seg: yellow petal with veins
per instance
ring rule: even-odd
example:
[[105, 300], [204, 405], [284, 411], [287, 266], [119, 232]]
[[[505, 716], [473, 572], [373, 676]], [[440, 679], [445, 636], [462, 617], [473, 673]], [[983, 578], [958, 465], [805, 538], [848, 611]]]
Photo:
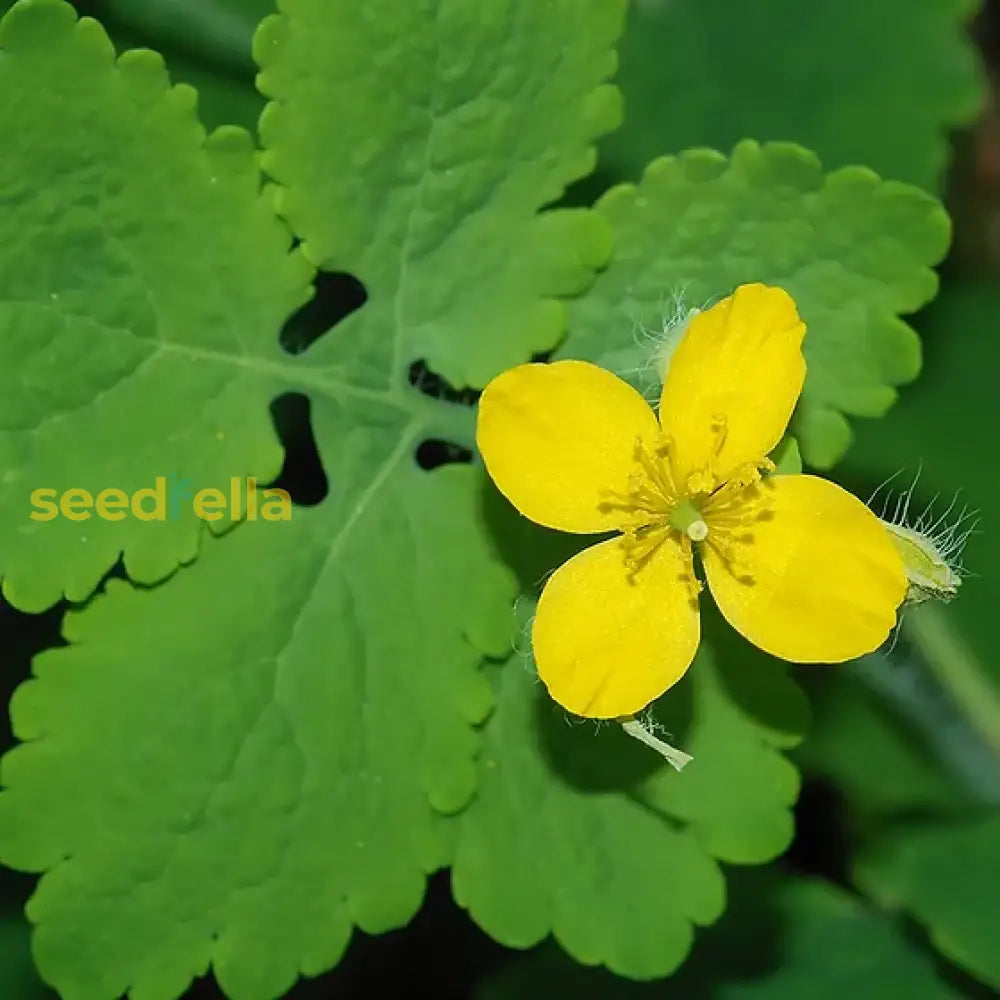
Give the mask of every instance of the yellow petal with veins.
[[690, 554], [673, 535], [668, 535], [636, 572], [629, 572], [622, 538], [616, 538], [585, 549], [559, 568], [546, 584], [539, 601], [532, 632], [534, 654], [540, 676], [553, 699], [576, 715], [594, 718], [615, 718], [637, 713], [680, 679], [690, 664], [698, 646], [700, 630], [696, 591]]
[[744, 466], [758, 462], [778, 444], [786, 428], [803, 385], [806, 369], [801, 347], [805, 329], [792, 299], [783, 289], [749, 283], [693, 319], [673, 355], [662, 392], [659, 413], [661, 426], [673, 438], [673, 458], [682, 483], [693, 476], [692, 489], [701, 491], [726, 480]]
[[636, 459], [637, 440], [653, 446], [659, 431], [654, 412], [638, 392], [618, 377], [587, 362], [567, 360], [548, 364], [525, 364], [500, 374], [488, 384], [480, 399], [477, 423], [477, 443], [489, 474], [500, 490], [523, 515], [540, 524], [572, 533], [597, 533], [617, 528], [624, 522], [621, 512], [609, 506], [610, 493], [627, 491], [630, 475], [639, 468]]
[[812, 475], [769, 476], [752, 492], [759, 498], [745, 508], [746, 522], [728, 531], [714, 524], [709, 514], [709, 535], [701, 553], [709, 587], [724, 617], [744, 636], [766, 652], [791, 662], [841, 662], [876, 650], [890, 634], [907, 587], [902, 561], [880, 521], [861, 501], [834, 484]]

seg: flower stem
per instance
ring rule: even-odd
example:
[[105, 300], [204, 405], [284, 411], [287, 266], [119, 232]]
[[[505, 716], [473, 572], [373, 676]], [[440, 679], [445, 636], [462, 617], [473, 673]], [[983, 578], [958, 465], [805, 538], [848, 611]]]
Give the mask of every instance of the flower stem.
[[912, 610], [903, 619], [903, 632], [942, 687], [946, 690], [969, 724], [996, 753], [1000, 754], [1000, 692], [983, 670], [975, 654], [952, 625], [942, 607], [928, 602]]
[[1000, 769], [997, 753], [972, 726], [951, 695], [930, 672], [922, 659], [912, 654], [905, 658], [894, 656], [891, 661], [881, 654], [875, 653], [855, 661], [848, 668], [877, 698], [904, 721], [907, 727], [951, 778], [975, 801], [991, 805], [1000, 804]]

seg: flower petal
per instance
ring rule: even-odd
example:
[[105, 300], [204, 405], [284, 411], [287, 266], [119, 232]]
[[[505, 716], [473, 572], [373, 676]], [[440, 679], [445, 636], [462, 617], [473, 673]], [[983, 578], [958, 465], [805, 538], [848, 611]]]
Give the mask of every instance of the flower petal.
[[673, 438], [676, 472], [684, 483], [693, 473], [709, 471], [716, 483], [725, 481], [745, 465], [758, 462], [779, 443], [803, 386], [806, 368], [801, 349], [805, 329], [792, 298], [782, 289], [758, 284], [740, 285], [733, 294], [694, 317], [671, 359], [662, 394], [659, 412], [661, 427]]
[[622, 538], [611, 539], [583, 550], [556, 571], [542, 591], [532, 632], [533, 649], [540, 676], [553, 699], [575, 714], [593, 718], [615, 718], [636, 713], [678, 681], [690, 665], [698, 646], [700, 629], [695, 583], [690, 555], [676, 540], [668, 536], [634, 575], [626, 567]]
[[499, 489], [523, 515], [540, 524], [573, 533], [597, 533], [617, 528], [622, 522], [621, 513], [608, 508], [608, 492], [625, 492], [630, 474], [636, 470], [636, 441], [655, 443], [659, 429], [652, 409], [637, 391], [616, 376], [587, 362], [568, 360], [548, 364], [524, 364], [501, 374], [488, 384], [480, 399], [477, 426], [477, 443], [487, 469]]
[[896, 612], [906, 593], [906, 579], [901, 559], [877, 517], [861, 501], [829, 481], [809, 475], [769, 476], [754, 491], [761, 497], [761, 513], [742, 530], [749, 532], [750, 541], [735, 542], [731, 554], [718, 544], [726, 533], [714, 533], [710, 516], [708, 542], [703, 548], [703, 562], [712, 594], [728, 622], [755, 645], [774, 655], [793, 662], [841, 662], [874, 651], [884, 642], [896, 622]]

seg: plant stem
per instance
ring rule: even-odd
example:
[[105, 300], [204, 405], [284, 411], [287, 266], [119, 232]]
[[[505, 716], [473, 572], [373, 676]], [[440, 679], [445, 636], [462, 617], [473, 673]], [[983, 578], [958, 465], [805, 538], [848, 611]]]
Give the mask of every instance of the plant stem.
[[903, 633], [941, 686], [945, 689], [971, 726], [996, 753], [1000, 755], [1000, 692], [983, 670], [975, 654], [952, 625], [942, 607], [929, 603], [911, 610], [903, 620]]
[[425, 402], [421, 400], [429, 433], [437, 435], [453, 443], [475, 451], [476, 409], [471, 406], [429, 399]]

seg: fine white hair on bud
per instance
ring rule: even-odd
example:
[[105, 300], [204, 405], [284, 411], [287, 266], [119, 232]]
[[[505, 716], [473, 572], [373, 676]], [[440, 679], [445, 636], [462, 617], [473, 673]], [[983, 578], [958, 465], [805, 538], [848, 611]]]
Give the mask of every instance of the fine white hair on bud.
[[665, 320], [660, 336], [654, 348], [651, 360], [660, 384], [664, 382], [673, 355], [681, 339], [689, 326], [691, 321], [701, 310], [695, 306], [685, 310], [680, 308], [669, 320]]
[[[964, 506], [957, 511], [958, 493], [942, 513], [936, 515], [934, 508], [939, 496], [934, 497], [920, 513], [911, 519], [911, 505], [919, 474], [919, 469], [911, 485], [893, 498], [886, 492], [879, 516], [902, 559], [909, 584], [904, 603], [912, 605], [932, 600], [949, 601], [955, 597], [967, 572], [961, 561], [965, 545], [978, 526], [978, 513]], [[878, 493], [894, 479], [894, 475], [877, 489], [868, 502], [870, 507]]]
[[[710, 303], [702, 307], [688, 306], [683, 290], [676, 290], [660, 299], [657, 311], [660, 321], [658, 326], [649, 326], [635, 314], [632, 318], [634, 346], [620, 356], [621, 364], [615, 364], [619, 359], [610, 359], [610, 366], [622, 377], [636, 386], [651, 405], [656, 405], [673, 354], [692, 318]], [[648, 309], [643, 310], [648, 316]]]

